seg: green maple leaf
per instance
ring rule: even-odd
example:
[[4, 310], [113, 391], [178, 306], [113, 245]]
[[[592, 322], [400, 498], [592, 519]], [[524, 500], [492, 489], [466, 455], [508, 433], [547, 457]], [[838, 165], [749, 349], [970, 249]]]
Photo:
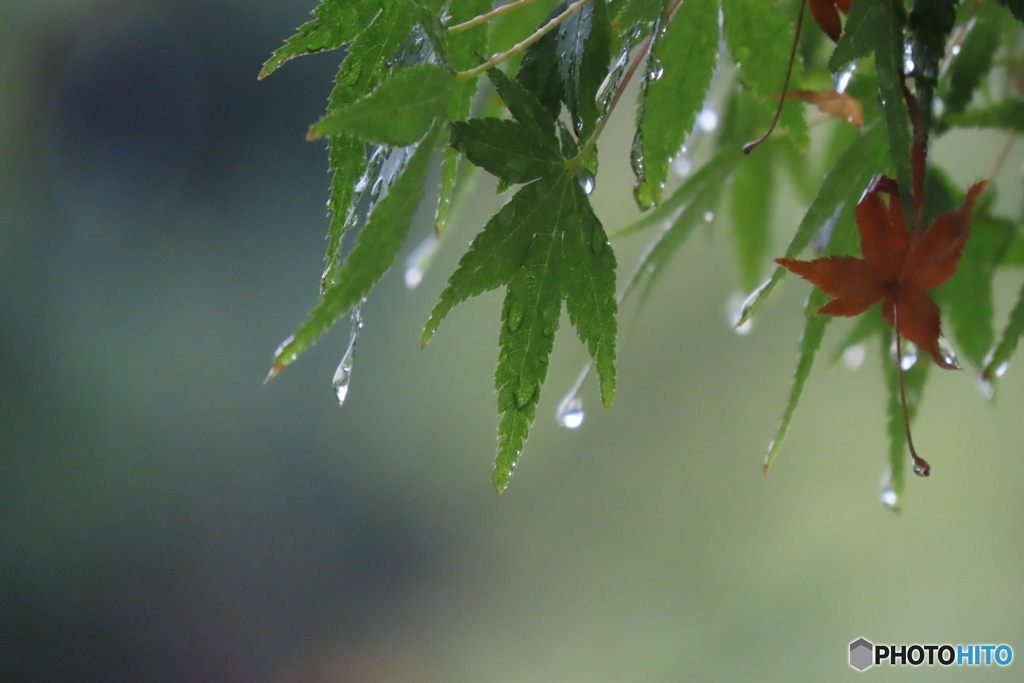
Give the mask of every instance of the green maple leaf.
[[[489, 76], [514, 116], [513, 120], [477, 119], [453, 125], [453, 144], [466, 151], [467, 157], [511, 184], [531, 179], [487, 224], [460, 261], [425, 326], [422, 343], [427, 344], [452, 307], [469, 298], [505, 285], [506, 291], [499, 342], [501, 349], [495, 376], [499, 409], [498, 444], [493, 480], [499, 493], [507, 486], [532, 426], [561, 314], [564, 299], [571, 323], [597, 365], [604, 405], [612, 404], [615, 386], [615, 347], [617, 330], [615, 290], [615, 258], [601, 224], [593, 212], [571, 164], [556, 156], [560, 152], [553, 119], [537, 97], [494, 69]], [[538, 155], [509, 157], [506, 151], [524, 144]]]

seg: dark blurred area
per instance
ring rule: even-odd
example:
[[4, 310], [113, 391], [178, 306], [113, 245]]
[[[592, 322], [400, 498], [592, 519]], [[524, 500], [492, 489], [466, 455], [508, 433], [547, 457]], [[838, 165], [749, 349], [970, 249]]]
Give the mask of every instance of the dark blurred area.
[[[265, 681], [324, 632], [343, 633], [355, 643], [370, 633], [390, 603], [435, 572], [445, 541], [445, 528], [408, 505], [373, 494], [371, 484], [346, 474], [338, 459], [372, 457], [373, 446], [351, 427], [328, 444], [315, 412], [281, 411], [280, 397], [259, 385], [274, 345], [313, 300], [318, 262], [310, 247], [321, 247], [326, 180], [323, 150], [302, 140], [302, 131], [320, 113], [340, 54], [326, 55], [259, 85], [254, 78], [261, 63], [311, 8], [273, 3], [104, 3], [15, 4], [2, 10], [3, 187], [0, 220], [0, 423], [3, 433], [0, 484], [0, 681]], [[304, 388], [293, 382], [291, 399], [334, 413], [337, 406], [303, 397]]]
[[[1021, 382], [1011, 369], [994, 408], [986, 405], [969, 373], [935, 373], [914, 437], [935, 471], [930, 481], [910, 481], [904, 512], [894, 516], [876, 500], [887, 449], [877, 349], [859, 371], [817, 369], [778, 466], [765, 478], [759, 465], [789, 387], [807, 288], [793, 281], [763, 312], [753, 335], [740, 339], [726, 324], [726, 303], [734, 293], [727, 233], [694, 235], [635, 324], [624, 320], [617, 407], [600, 412], [590, 385], [586, 424], [575, 432], [559, 428], [552, 417], [586, 355], [563, 322], [537, 424], [510, 490], [496, 498], [489, 482], [496, 416], [492, 383], [501, 295], [491, 294], [458, 307], [427, 350], [419, 350], [419, 329], [461, 250], [499, 202], [485, 180], [471, 197], [419, 290], [405, 292], [400, 271], [390, 273], [367, 302], [349, 399], [340, 412], [329, 383], [348, 331], [336, 331], [265, 387], [272, 351], [315, 303], [325, 241], [326, 153], [303, 136], [323, 110], [341, 52], [303, 58], [257, 84], [257, 70], [315, 5], [274, 1], [163, 2], [6, 0], [0, 8], [0, 683], [97, 682], [543, 681], [832, 680], [850, 674], [845, 647], [860, 635], [879, 642], [1007, 642], [1024, 656], [1021, 522]], [[595, 210], [610, 228], [633, 217], [628, 152], [632, 116], [623, 109], [605, 136]], [[944, 150], [958, 180], [982, 177], [999, 142], [981, 137], [950, 141]], [[788, 192], [776, 240], [786, 239], [801, 210]], [[616, 244], [624, 275], [644, 242]], [[996, 300], [1003, 317], [1020, 282], [1005, 281]], [[416, 223], [402, 257], [433, 230], [425, 219]], [[1019, 187], [1020, 149], [1006, 163], [1007, 186]], [[1017, 663], [978, 678], [1016, 681]], [[878, 670], [870, 674], [888, 680], [921, 671]], [[931, 677], [949, 681], [967, 671], [933, 670]]]

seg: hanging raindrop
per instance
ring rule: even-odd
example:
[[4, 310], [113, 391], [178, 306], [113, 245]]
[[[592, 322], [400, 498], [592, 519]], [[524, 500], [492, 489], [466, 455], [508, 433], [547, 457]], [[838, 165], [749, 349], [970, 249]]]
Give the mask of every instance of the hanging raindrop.
[[556, 420], [560, 426], [570, 429], [575, 429], [581, 426], [585, 417], [583, 402], [579, 394], [584, 383], [593, 369], [593, 362], [589, 361], [585, 364], [573, 385], [560, 402], [556, 410]]
[[900, 507], [900, 503], [899, 496], [892, 483], [892, 469], [890, 467], [883, 476], [881, 483], [879, 497], [882, 504], [891, 511], [899, 511]]
[[[901, 367], [903, 371], [908, 371], [914, 367], [918, 359], [918, 351], [917, 346], [908, 340], [905, 340], [902, 344], [902, 360]], [[890, 354], [895, 364], [897, 357], [896, 349], [897, 350], [895, 335], [890, 347]]]
[[956, 369], [962, 369], [954, 349], [949, 341], [944, 336], [940, 336], [938, 342], [940, 351], [945, 361]]
[[840, 94], [845, 92], [849, 85], [856, 69], [856, 65], [851, 65], [851, 66], [837, 75], [835, 79], [835, 90]]
[[585, 195], [591, 195], [595, 188], [595, 178], [593, 174], [590, 170], [582, 166], [578, 166], [575, 170], [575, 176], [581, 187]]
[[425, 272], [434, 259], [438, 249], [439, 241], [436, 234], [431, 234], [415, 247], [406, 260], [404, 276], [404, 282], [407, 289], [412, 290], [419, 286], [423, 279]]
[[351, 312], [352, 328], [347, 348], [338, 366], [332, 379], [332, 385], [340, 407], [344, 405], [348, 394], [351, 377], [355, 347], [358, 335], [363, 326], [363, 321], [361, 317], [361, 303]]
[[751, 318], [742, 324], [738, 324], [744, 310], [745, 300], [742, 293], [735, 293], [728, 299], [727, 306], [727, 319], [734, 332], [739, 336], [743, 337], [747, 336], [751, 333], [753, 326], [753, 321]]

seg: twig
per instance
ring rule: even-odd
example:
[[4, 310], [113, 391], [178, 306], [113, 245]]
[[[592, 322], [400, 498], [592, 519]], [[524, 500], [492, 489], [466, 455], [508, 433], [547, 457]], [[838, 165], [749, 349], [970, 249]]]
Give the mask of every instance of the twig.
[[529, 5], [537, 0], [517, 0], [517, 1], [501, 6], [489, 12], [477, 16], [465, 22], [447, 28], [447, 30], [450, 35], [456, 34], [474, 27], [480, 24], [485, 23], [491, 19], [511, 11], [520, 7]]
[[796, 25], [794, 38], [792, 46], [783, 87], [778, 106], [773, 119], [767, 131], [758, 139], [744, 145], [743, 150], [744, 154], [750, 154], [755, 148], [768, 139], [778, 122], [786, 99], [785, 96], [788, 90], [794, 63], [798, 47], [807, 0], [802, 0], [801, 3]]
[[894, 320], [894, 326], [896, 338], [897, 366], [898, 379], [904, 423], [908, 446], [912, 459], [915, 473], [923, 477], [928, 477], [930, 473], [930, 465], [922, 458], [918, 456], [912, 440], [909, 416], [906, 400], [902, 362], [902, 351], [899, 321], [899, 309], [895, 300], [893, 304]]
[[493, 56], [487, 61], [479, 66], [466, 71], [459, 72], [455, 75], [461, 81], [470, 80], [524, 50], [555, 28], [566, 19], [592, 0], [577, 0], [564, 11], [525, 39], [508, 50]]
[[[607, 121], [642, 61], [646, 58], [648, 53], [652, 46], [654, 34], [648, 36], [636, 54], [628, 69], [623, 76], [612, 98], [592, 133], [582, 148], [580, 152], [572, 161], [581, 161], [595, 145], [603, 130]], [[664, 14], [666, 25], [669, 21], [683, 0], [673, 0]]]

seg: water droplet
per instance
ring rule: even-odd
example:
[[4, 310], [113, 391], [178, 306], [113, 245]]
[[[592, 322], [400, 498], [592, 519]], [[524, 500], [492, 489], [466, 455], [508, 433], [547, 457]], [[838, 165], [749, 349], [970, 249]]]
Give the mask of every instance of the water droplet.
[[1005, 374], [1008, 369], [1009, 365], [1009, 361], [1005, 361], [1001, 363], [994, 369], [993, 374], [994, 377], [999, 378]]
[[508, 328], [510, 332], [514, 332], [518, 330], [521, 325], [524, 315], [524, 308], [518, 303], [513, 303], [508, 310], [507, 321]]
[[582, 166], [578, 166], [575, 170], [575, 176], [580, 185], [585, 195], [591, 195], [595, 188], [595, 177], [588, 169]]
[[959, 54], [961, 50], [961, 46], [958, 44], [954, 45], [951, 49], [951, 53], [955, 56]]
[[581, 426], [584, 420], [585, 416], [582, 399], [576, 395], [571, 393], [565, 397], [559, 405], [556, 412], [556, 419], [559, 425], [568, 429], [576, 429]]
[[592, 251], [596, 254], [600, 255], [608, 244], [607, 237], [603, 230], [597, 229], [594, 232], [591, 242]]
[[678, 178], [686, 178], [692, 171], [692, 163], [687, 150], [685, 146], [679, 154], [675, 157], [671, 163], [672, 170]]
[[526, 382], [521, 384], [516, 394], [517, 407], [522, 408], [528, 405], [532, 400], [536, 392], [536, 386], [531, 382]]
[[940, 336], [938, 341], [940, 352], [947, 363], [953, 366], [957, 369], [961, 369], [961, 366], [954, 350], [950, 342], [944, 336]]
[[835, 90], [841, 94], [845, 92], [849, 85], [856, 69], [856, 66], [852, 66], [838, 74], [835, 80]]
[[769, 278], [748, 295], [740, 307], [735, 321], [738, 322], [748, 316], [749, 312], [760, 298], [765, 289], [772, 283], [772, 279]]
[[643, 143], [642, 128], [638, 127], [631, 146], [630, 155], [630, 161], [633, 172], [640, 183], [645, 177], [645, 161], [643, 151]]
[[697, 115], [697, 125], [700, 130], [705, 133], [714, 131], [718, 125], [718, 114], [712, 109], [705, 108]]
[[[906, 372], [913, 368], [917, 361], [918, 357], [918, 351], [917, 346], [908, 340], [904, 339], [901, 341], [902, 353], [902, 370]], [[890, 347], [890, 353], [894, 363], [896, 362], [896, 341], [894, 337]]]
[[979, 389], [986, 400], [991, 401], [994, 397], [994, 384], [988, 379], [982, 376], [979, 380]]
[[415, 247], [406, 260], [404, 279], [406, 288], [410, 290], [415, 289], [422, 281], [426, 270], [432, 262], [438, 250], [439, 241], [436, 234], [431, 234]]
[[650, 82], [655, 82], [661, 79], [664, 73], [664, 67], [659, 59], [655, 58], [649, 65], [647, 76]]
[[844, 366], [851, 370], [856, 370], [863, 366], [866, 356], [866, 348], [864, 344], [855, 344], [846, 348], [842, 354], [842, 361]]
[[554, 335], [554, 330], [553, 328], [549, 326], [545, 326], [542, 330], [542, 334], [546, 337], [550, 337]]
[[704, 222], [710, 223], [714, 220], [715, 216], [714, 212], [710, 211], [705, 211], [703, 215]]
[[908, 42], [905, 46], [904, 65], [904, 71], [907, 76], [914, 76], [915, 64], [912, 55], [912, 45]]
[[729, 299], [727, 303], [727, 319], [734, 332], [739, 336], [743, 337], [747, 336], [752, 332], [753, 326], [753, 320], [748, 320], [741, 325], [737, 325], [740, 319], [745, 301], [744, 296], [740, 293], [735, 293]]
[[899, 495], [892, 484], [892, 470], [891, 465], [886, 471], [883, 476], [880, 483], [880, 495], [879, 493], [880, 502], [887, 508], [893, 511], [899, 511], [900, 507]]
[[357, 306], [351, 314], [352, 326], [348, 345], [332, 379], [332, 384], [339, 406], [343, 406], [347, 398], [352, 372], [355, 348], [359, 333], [363, 326], [361, 315], [361, 307]]

